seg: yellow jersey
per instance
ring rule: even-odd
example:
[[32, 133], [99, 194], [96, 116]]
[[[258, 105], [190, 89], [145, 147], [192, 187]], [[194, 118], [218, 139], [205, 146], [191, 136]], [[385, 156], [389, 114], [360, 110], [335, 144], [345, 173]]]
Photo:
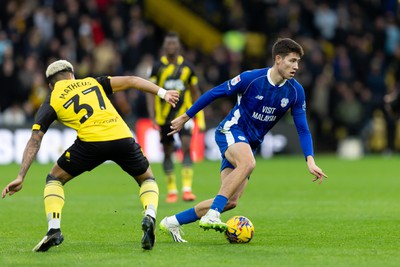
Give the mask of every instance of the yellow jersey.
[[94, 142], [115, 140], [134, 136], [127, 125], [106, 95], [113, 93], [110, 82], [110, 77], [102, 77], [94, 78], [90, 77], [82, 79], [70, 80], [62, 80], [57, 82], [52, 91], [38, 110], [32, 130], [39, 130], [45, 133], [51, 124], [56, 120], [68, 127], [76, 130], [78, 138], [83, 141], [90, 142]]
[[189, 87], [198, 85], [198, 79], [194, 72], [194, 69], [189, 62], [185, 60], [182, 56], [178, 56], [176, 63], [170, 63], [164, 55], [159, 61], [155, 63], [152, 69], [150, 80], [159, 86], [168, 90], [176, 90], [180, 92], [180, 98], [175, 108], [159, 98], [155, 98], [155, 120], [158, 125], [164, 125], [169, 124], [172, 120], [186, 112], [191, 107], [192, 103], [191, 92]]

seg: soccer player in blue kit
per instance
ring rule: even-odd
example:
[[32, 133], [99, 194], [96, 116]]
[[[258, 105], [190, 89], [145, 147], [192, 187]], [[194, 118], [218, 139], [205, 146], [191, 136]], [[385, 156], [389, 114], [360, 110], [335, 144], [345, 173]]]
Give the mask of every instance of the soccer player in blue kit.
[[299, 60], [304, 54], [303, 49], [297, 42], [288, 38], [277, 39], [272, 48], [272, 55], [274, 63], [272, 67], [246, 71], [214, 88], [202, 95], [187, 112], [171, 121], [171, 135], [181, 130], [185, 123], [197, 113], [217, 98], [237, 95], [237, 102], [231, 111], [216, 129], [215, 138], [221, 152], [222, 160], [220, 171], [221, 185], [218, 193], [215, 198], [206, 200], [199, 203], [194, 207], [172, 216], [166, 217], [160, 222], [160, 230], [170, 234], [175, 242], [188, 242], [181, 237], [180, 226], [200, 220], [199, 224], [202, 229], [213, 229], [223, 233], [227, 228], [227, 224], [220, 220], [220, 213], [235, 208], [248, 182], [248, 179], [256, 165], [254, 154], [268, 132], [285, 114], [290, 108], [300, 141], [300, 144], [308, 166], [309, 172], [316, 177], [312, 180], [321, 183], [328, 176], [315, 164], [313, 150], [312, 139], [306, 119], [306, 106], [304, 88], [293, 78], [299, 67]]

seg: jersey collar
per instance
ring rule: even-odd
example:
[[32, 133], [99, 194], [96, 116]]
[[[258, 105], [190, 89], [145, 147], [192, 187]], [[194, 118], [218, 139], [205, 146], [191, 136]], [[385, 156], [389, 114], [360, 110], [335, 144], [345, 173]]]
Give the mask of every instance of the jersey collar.
[[[274, 82], [272, 81], [271, 76], [271, 69], [270, 67], [267, 71], [267, 78], [270, 84], [274, 86], [276, 86]], [[286, 83], [287, 79], [285, 79], [282, 83], [277, 86], [280, 87], [281, 87]]]
[[[171, 64], [168, 60], [169, 59], [165, 56], [162, 56], [161, 59], [160, 59], [162, 63], [166, 65]], [[175, 64], [180, 65], [182, 64], [184, 60], [183, 56], [179, 55], [177, 58], [177, 63]]]

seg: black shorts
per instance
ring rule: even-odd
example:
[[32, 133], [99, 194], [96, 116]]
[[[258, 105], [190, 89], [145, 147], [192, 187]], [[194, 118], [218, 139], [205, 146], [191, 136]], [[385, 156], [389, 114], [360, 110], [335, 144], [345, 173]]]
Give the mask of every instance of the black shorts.
[[73, 145], [68, 148], [61, 156], [58, 160], [57, 163], [61, 168], [74, 177], [86, 171], [90, 171], [99, 165], [108, 160], [114, 161], [116, 163], [125, 171], [133, 177], [145, 173], [149, 166], [149, 163], [146, 157], [144, 156], [140, 146], [133, 138], [126, 138], [117, 140], [98, 142], [86, 142], [76, 139]]
[[[170, 124], [166, 124], [164, 125], [160, 125], [160, 142], [163, 144], [169, 144], [174, 142], [174, 140], [173, 135], [169, 136], [167, 134], [172, 131], [170, 127]], [[184, 127], [178, 132], [179, 136], [191, 136], [192, 134], [192, 130], [188, 129], [185, 129]]]

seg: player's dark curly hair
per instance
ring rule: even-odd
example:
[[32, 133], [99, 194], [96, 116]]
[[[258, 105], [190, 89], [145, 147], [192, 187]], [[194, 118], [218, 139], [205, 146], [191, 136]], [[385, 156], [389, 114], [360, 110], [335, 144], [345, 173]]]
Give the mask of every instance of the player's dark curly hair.
[[301, 58], [304, 54], [304, 52], [302, 46], [293, 40], [289, 38], [279, 38], [275, 43], [272, 48], [272, 58], [274, 62], [275, 60], [276, 55], [279, 55], [283, 57], [287, 56], [288, 54], [292, 52], [298, 54]]

